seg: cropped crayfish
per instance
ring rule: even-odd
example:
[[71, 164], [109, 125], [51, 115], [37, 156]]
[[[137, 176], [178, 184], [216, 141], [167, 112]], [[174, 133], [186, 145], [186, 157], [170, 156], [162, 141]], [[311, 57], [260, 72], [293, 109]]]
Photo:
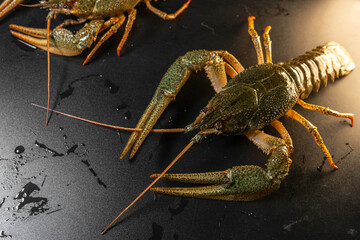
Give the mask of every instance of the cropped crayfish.
[[[50, 52], [54, 54], [66, 56], [75, 56], [81, 54], [85, 49], [90, 47], [96, 40], [99, 33], [107, 29], [106, 33], [102, 35], [90, 52], [83, 63], [85, 65], [105, 41], [115, 33], [122, 25], [125, 21], [126, 17], [124, 12], [128, 12], [128, 18], [123, 36], [117, 48], [117, 53], [118, 57], [126, 41], [133, 25], [137, 12], [135, 8], [140, 2], [144, 2], [149, 10], [165, 20], [170, 20], [174, 19], [187, 8], [191, 1], [189, 0], [178, 9], [175, 13], [169, 14], [162, 11], [156, 8], [151, 5], [151, 0], [49, 0], [45, 0], [36, 5], [50, 10], [47, 16], [47, 28], [42, 29], [26, 27], [12, 24], [9, 27], [17, 31], [11, 31], [12, 35], [30, 44], [42, 49], [47, 50], [48, 66], [48, 84], [47, 109], [49, 109], [50, 101]], [[4, 0], [0, 6], [0, 18], [18, 5], [25, 0]], [[50, 20], [59, 14], [72, 15], [78, 19], [67, 19], [50, 32]], [[64, 27], [71, 25], [76, 25], [84, 23], [86, 24], [74, 34]], [[46, 117], [46, 125], [48, 121], [48, 111]]]
[[[248, 17], [248, 30], [253, 42], [257, 55], [258, 65], [245, 69], [233, 55], [226, 51], [221, 50], [217, 51], [199, 50], [191, 51], [180, 57], [172, 64], [163, 77], [153, 97], [129, 139], [121, 155], [121, 159], [132, 149], [130, 159], [134, 156], [141, 145], [153, 127], [168, 105], [176, 96], [189, 77], [192, 71], [205, 70], [216, 94], [202, 110], [194, 122], [182, 129], [164, 129], [163, 132], [171, 132], [180, 131], [187, 132], [198, 129], [199, 131], [189, 143], [161, 174], [155, 174], [151, 176], [155, 180], [127, 207], [120, 213], [102, 233], [106, 232], [113, 223], [149, 189], [158, 193], [180, 196], [235, 201], [252, 201], [268, 195], [279, 188], [282, 180], [287, 176], [291, 162], [290, 155], [293, 151], [293, 143], [288, 131], [278, 119], [285, 115], [301, 123], [312, 135], [333, 168], [337, 168], [316, 127], [308, 120], [292, 109], [296, 103], [307, 109], [314, 110], [324, 114], [350, 119], [353, 126], [354, 114], [348, 113], [340, 113], [329, 108], [306, 103], [302, 99], [307, 98], [312, 91], [318, 92], [320, 85], [325, 87], [328, 81], [332, 82], [336, 79], [349, 73], [354, 69], [355, 65], [350, 55], [342, 46], [335, 42], [329, 42], [285, 63], [272, 64], [272, 52], [269, 32], [271, 27], [267, 26], [264, 31], [264, 40], [266, 64], [264, 60], [260, 38], [254, 28], [254, 17]], [[270, 155], [265, 169], [255, 165], [236, 166], [224, 171], [202, 173], [180, 174], [165, 174], [170, 168], [194, 143], [198, 143], [209, 134], [238, 135], [243, 134], [266, 154]], [[160, 178], [182, 182], [208, 184], [213, 185], [200, 187], [182, 188], [151, 188]], [[271, 125], [280, 134], [280, 138], [266, 134], [262, 129], [267, 125]], [[231, 80], [227, 81], [227, 75], [231, 76]]]
[[[83, 64], [85, 65], [104, 42], [111, 36], [122, 26], [126, 19], [124, 12], [128, 13], [127, 21], [124, 34], [117, 48], [117, 54], [120, 55], [120, 52], [125, 43], [130, 32], [137, 13], [135, 8], [140, 2], [144, 2], [149, 10], [165, 20], [170, 20], [174, 19], [187, 8], [191, 0], [189, 0], [184, 4], [174, 13], [168, 14], [158, 9], [151, 5], [151, 0], [55, 0], [41, 1], [37, 6], [50, 10], [47, 19], [49, 20], [59, 14], [72, 15], [78, 19], [68, 19], [48, 33], [49, 29], [40, 29], [20, 26], [12, 24], [9, 27], [19, 32], [11, 31], [14, 36], [22, 40], [42, 49], [47, 50], [54, 54], [69, 56], [75, 56], [81, 54], [85, 49], [90, 47], [97, 38], [99, 33], [107, 29], [106, 33], [102, 35], [87, 57]], [[25, 0], [4, 0], [0, 7], [0, 18], [18, 5]], [[74, 34], [65, 28], [66, 26], [86, 23], [81, 29]], [[47, 34], [49, 35], [49, 46], [48, 48]]]

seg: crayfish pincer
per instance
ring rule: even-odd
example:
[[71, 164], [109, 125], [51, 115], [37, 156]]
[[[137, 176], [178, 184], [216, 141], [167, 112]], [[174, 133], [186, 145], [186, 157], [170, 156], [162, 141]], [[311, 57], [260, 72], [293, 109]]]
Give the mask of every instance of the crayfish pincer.
[[[307, 98], [312, 91], [317, 92], [321, 85], [326, 86], [328, 81], [332, 82], [336, 79], [349, 73], [356, 67], [349, 54], [342, 46], [335, 42], [331, 42], [321, 45], [290, 61], [276, 64], [272, 63], [272, 55], [271, 42], [269, 34], [270, 26], [266, 27], [264, 31], [264, 42], [266, 57], [266, 64], [264, 60], [260, 38], [254, 28], [254, 17], [250, 16], [248, 20], [248, 30], [253, 42], [257, 53], [258, 65], [245, 69], [234, 56], [226, 51], [195, 50], [187, 53], [172, 64], [163, 77], [150, 103], [141, 117], [136, 127], [143, 130], [132, 133], [121, 155], [121, 159], [131, 150], [130, 158], [133, 157], [169, 103], [174, 100], [176, 96], [189, 77], [192, 71], [205, 70], [216, 94], [202, 110], [193, 123], [184, 128], [185, 132], [196, 130], [199, 131], [185, 148], [161, 174], [153, 174], [151, 178], [156, 178], [113, 222], [133, 204], [149, 189], [158, 193], [180, 196], [235, 201], [252, 201], [268, 195], [279, 188], [281, 182], [288, 174], [291, 163], [290, 155], [293, 150], [292, 140], [287, 130], [278, 119], [285, 115], [301, 123], [312, 135], [333, 168], [337, 168], [316, 127], [308, 120], [292, 109], [296, 103], [307, 109], [314, 110], [327, 115], [348, 118], [353, 125], [354, 115], [350, 113], [340, 113], [329, 108], [306, 103], [302, 99]], [[210, 134], [238, 135], [243, 134], [266, 154], [270, 155], [265, 168], [251, 165], [233, 167], [224, 171], [202, 173], [180, 174], [164, 174], [193, 144]], [[160, 178], [176, 181], [193, 183], [212, 184], [209, 186], [182, 188], [151, 188]], [[281, 137], [277, 137], [266, 134], [262, 130], [267, 124], [275, 128]], [[227, 75], [231, 76], [231, 80], [227, 81]]]
[[[40, 1], [40, 7], [51, 10], [46, 19], [50, 19], [59, 14], [72, 15], [78, 19], [68, 19], [54, 29], [50, 33], [50, 38], [49, 49], [47, 42], [47, 30], [25, 27], [12, 24], [9, 27], [16, 31], [10, 31], [14, 36], [26, 42], [55, 54], [67, 56], [75, 56], [81, 54], [85, 49], [90, 47], [97, 38], [99, 33], [108, 29], [101, 37], [87, 57], [83, 64], [86, 64], [101, 45], [120, 28], [126, 19], [125, 12], [128, 13], [127, 21], [124, 34], [117, 48], [117, 54], [119, 55], [121, 50], [125, 43], [131, 29], [137, 13], [135, 8], [140, 2], [144, 2], [149, 10], [165, 20], [170, 20], [174, 19], [187, 8], [191, 0], [189, 0], [185, 3], [174, 13], [170, 14], [163, 12], [151, 5], [151, 0], [52, 0]], [[25, 0], [4, 0], [0, 7], [0, 18], [18, 5]], [[64, 27], [71, 25], [84, 24], [84, 27], [74, 34]]]

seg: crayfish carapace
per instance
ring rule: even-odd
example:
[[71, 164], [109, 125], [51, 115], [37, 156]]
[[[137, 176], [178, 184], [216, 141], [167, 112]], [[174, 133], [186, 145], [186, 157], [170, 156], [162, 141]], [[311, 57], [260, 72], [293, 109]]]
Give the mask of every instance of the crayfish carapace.
[[[120, 52], [126, 41], [135, 19], [137, 12], [135, 8], [140, 2], [144, 2], [149, 10], [160, 17], [166, 20], [170, 20], [174, 19], [187, 8], [191, 0], [189, 0], [173, 14], [168, 14], [158, 9], [151, 5], [151, 0], [103, 0], [99, 1], [95, 0], [50, 0], [46, 1], [42, 1], [37, 5], [50, 11], [46, 19], [50, 19], [59, 14], [72, 15], [78, 19], [68, 19], [51, 31], [50, 36], [49, 51], [55, 54], [67, 56], [75, 56], [81, 54], [85, 49], [90, 47], [96, 40], [100, 32], [107, 30], [101, 37], [88, 55], [83, 64], [85, 65], [102, 44], [122, 26], [126, 19], [125, 11], [128, 15], [124, 34], [117, 48], [117, 54], [120, 55]], [[22, 40], [42, 49], [47, 50], [47, 29], [40, 29], [20, 26], [12, 24], [9, 27], [16, 31], [10, 31], [14, 36]], [[0, 7], [0, 18], [15, 7], [25, 0], [4, 0]], [[71, 25], [86, 24], [74, 34], [64, 27]]]

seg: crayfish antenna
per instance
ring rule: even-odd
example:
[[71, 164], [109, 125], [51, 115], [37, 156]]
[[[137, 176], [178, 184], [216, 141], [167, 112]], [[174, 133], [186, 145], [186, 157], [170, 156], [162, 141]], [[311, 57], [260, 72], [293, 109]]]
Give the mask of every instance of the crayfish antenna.
[[47, 63], [48, 79], [47, 96], [47, 108], [46, 119], [45, 126], [47, 126], [48, 122], [49, 109], [50, 101], [50, 26], [51, 18], [48, 18], [47, 21], [47, 33], [46, 31], [47, 37]]
[[171, 167], [175, 164], [178, 160], [194, 143], [195, 142], [191, 141], [190, 142], [174, 159], [163, 171], [163, 172], [158, 175], [154, 181], [137, 196], [121, 213], [101, 232], [102, 235], [106, 233], [109, 228], [115, 223], [117, 219], [121, 216], [133, 205], [152, 187]]
[[[102, 123], [87, 119], [76, 116], [59, 111], [49, 108], [36, 104], [32, 103], [30, 104], [34, 106], [43, 109], [65, 116], [75, 119], [92, 124], [104, 127], [120, 130], [127, 131], [138, 132], [140, 132], [144, 129], [132, 128], [118, 126]], [[186, 130], [183, 128], [176, 128], [172, 129], [152, 129], [151, 132], [164, 133], [176, 133], [183, 132]]]

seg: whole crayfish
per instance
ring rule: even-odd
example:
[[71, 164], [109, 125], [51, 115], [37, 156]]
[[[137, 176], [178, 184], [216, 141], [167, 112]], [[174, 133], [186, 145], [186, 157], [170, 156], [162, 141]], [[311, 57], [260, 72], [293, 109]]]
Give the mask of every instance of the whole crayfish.
[[[270, 156], [266, 169], [255, 166], [238, 166], [222, 172], [193, 174], [165, 174], [162, 178], [184, 182], [217, 184], [212, 186], [195, 188], [156, 188], [150, 189], [156, 192], [174, 195], [237, 201], [251, 201], [267, 195], [276, 190], [280, 187], [280, 183], [288, 173], [291, 162], [290, 155], [293, 150], [292, 140], [286, 129], [278, 119], [285, 115], [301, 123], [313, 136], [316, 142], [325, 154], [331, 166], [337, 168], [316, 127], [309, 121], [292, 109], [296, 103], [307, 109], [314, 110], [328, 115], [349, 118], [353, 126], [354, 114], [348, 113], [339, 113], [328, 108], [306, 103], [302, 99], [307, 98], [312, 91], [318, 92], [320, 85], [326, 86], [328, 81], [332, 82], [336, 79], [349, 73], [354, 69], [355, 65], [350, 55], [342, 46], [335, 42], [329, 42], [285, 63], [272, 64], [271, 40], [269, 34], [270, 26], [266, 27], [264, 33], [264, 43], [266, 54], [266, 64], [264, 61], [260, 38], [254, 28], [254, 17], [249, 17], [249, 33], [252, 38], [257, 54], [258, 64], [245, 70], [235, 57], [225, 51], [217, 51], [197, 50], [189, 52], [176, 60], [164, 75], [150, 103], [136, 126], [142, 132], [133, 132], [124, 149], [121, 158], [132, 148], [130, 159], [134, 155], [169, 103], [174, 100], [177, 94], [190, 75], [191, 71], [205, 69], [214, 89], [217, 93], [202, 110], [194, 122], [183, 129], [187, 132], [197, 129], [201, 130], [190, 141], [194, 144], [210, 134], [238, 135], [245, 134], [248, 139]], [[271, 136], [259, 130], [270, 124], [279, 132], [281, 138]], [[232, 79], [227, 82], [227, 73]], [[151, 177], [159, 177], [158, 174]]]
[[[194, 122], [182, 129], [165, 129], [161, 132], [171, 132], [199, 130], [189, 143], [162, 173], [151, 175], [155, 180], [128, 206], [118, 215], [102, 233], [106, 232], [113, 223], [149, 189], [158, 193], [180, 196], [235, 201], [252, 201], [265, 196], [279, 189], [282, 180], [287, 176], [291, 162], [290, 155], [293, 151], [293, 143], [288, 131], [278, 119], [285, 115], [301, 123], [312, 135], [333, 168], [337, 168], [316, 127], [308, 120], [292, 109], [296, 103], [307, 109], [314, 110], [324, 114], [350, 119], [353, 126], [354, 114], [350, 113], [340, 113], [329, 108], [306, 103], [302, 99], [307, 98], [312, 91], [317, 92], [321, 85], [325, 87], [328, 81], [332, 82], [337, 78], [348, 74], [354, 69], [355, 65], [350, 55], [342, 46], [335, 42], [329, 42], [285, 63], [272, 64], [272, 52], [269, 32], [271, 27], [267, 26], [264, 31], [264, 42], [266, 57], [266, 64], [264, 60], [260, 38], [254, 28], [254, 17], [250, 16], [248, 20], [248, 29], [257, 53], [258, 65], [245, 69], [233, 55], [223, 50], [216, 51], [200, 50], [191, 51], [180, 57], [172, 64], [163, 77], [154, 95], [129, 139], [121, 155], [121, 159], [131, 150], [130, 159], [134, 156], [150, 131], [154, 131], [153, 127], [168, 105], [176, 96], [189, 77], [192, 71], [205, 70], [211, 82], [216, 94], [200, 112]], [[165, 174], [176, 161], [195, 143], [199, 142], [209, 134], [238, 135], [243, 134], [266, 154], [270, 156], [265, 168], [252, 165], [236, 166], [224, 171], [202, 173], [180, 174]], [[191, 183], [212, 184], [208, 186], [184, 188], [175, 187], [165, 188], [159, 187], [151, 188], [160, 178], [177, 181]], [[280, 134], [281, 138], [266, 134], [261, 129], [270, 124]], [[86, 120], [80, 119], [93, 123], [105, 126], [109, 126]], [[231, 76], [231, 80], [227, 81], [227, 75]]]

